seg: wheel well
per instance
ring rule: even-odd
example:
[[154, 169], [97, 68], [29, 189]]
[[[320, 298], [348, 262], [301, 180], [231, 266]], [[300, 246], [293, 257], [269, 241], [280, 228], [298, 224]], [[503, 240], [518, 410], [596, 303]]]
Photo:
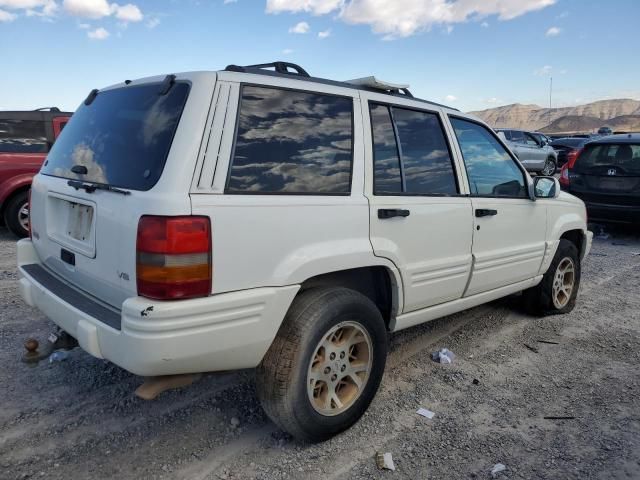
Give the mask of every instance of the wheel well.
[[583, 236], [583, 232], [580, 230], [571, 230], [562, 234], [561, 239], [565, 239], [571, 242], [575, 245], [578, 250], [579, 255], [583, 254], [582, 253], [582, 248], [584, 239]]
[[16, 189], [10, 193], [0, 205], [0, 222], [4, 223], [4, 214], [6, 207], [15, 196], [30, 189], [30, 185], [26, 185]]
[[340, 287], [352, 289], [366, 296], [377, 305], [388, 329], [397, 311], [397, 300], [394, 287], [395, 281], [392, 275], [387, 268], [380, 266], [373, 266], [345, 270], [323, 274], [309, 278], [302, 283], [300, 292], [314, 287]]

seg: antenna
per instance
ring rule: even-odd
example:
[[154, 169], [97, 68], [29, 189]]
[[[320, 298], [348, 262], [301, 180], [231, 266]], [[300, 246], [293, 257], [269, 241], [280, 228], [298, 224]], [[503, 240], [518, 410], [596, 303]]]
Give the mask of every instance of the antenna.
[[548, 125], [551, 125], [551, 119], [552, 99], [553, 78], [551, 75], [550, 77], [549, 97], [549, 102], [548, 121]]

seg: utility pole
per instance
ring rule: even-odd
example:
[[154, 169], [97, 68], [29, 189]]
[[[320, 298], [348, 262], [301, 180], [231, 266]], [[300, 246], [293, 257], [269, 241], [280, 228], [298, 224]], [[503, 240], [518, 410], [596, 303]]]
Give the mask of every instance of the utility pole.
[[553, 82], [553, 78], [554, 77], [550, 76], [549, 99], [548, 122], [549, 126], [551, 123], [551, 118], [552, 98], [552, 92]]

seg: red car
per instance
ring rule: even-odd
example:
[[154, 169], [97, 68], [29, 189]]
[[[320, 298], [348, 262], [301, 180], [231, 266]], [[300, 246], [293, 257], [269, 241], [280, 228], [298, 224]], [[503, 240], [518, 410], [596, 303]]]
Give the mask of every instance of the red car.
[[57, 108], [54, 107], [32, 111], [0, 111], [0, 215], [8, 229], [16, 235], [22, 237], [28, 235], [29, 215], [29, 190], [33, 176], [39, 171], [42, 164], [53, 143], [68, 121], [72, 114], [68, 112], [62, 112]]

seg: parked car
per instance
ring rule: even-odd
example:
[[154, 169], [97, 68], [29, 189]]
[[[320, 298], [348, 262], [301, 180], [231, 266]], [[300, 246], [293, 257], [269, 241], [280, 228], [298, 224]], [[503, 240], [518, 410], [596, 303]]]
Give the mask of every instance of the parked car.
[[560, 179], [563, 189], [582, 199], [587, 207], [589, 219], [600, 222], [616, 222], [640, 224], [640, 133], [610, 136], [587, 143], [579, 155], [563, 167]]
[[535, 135], [531, 132], [513, 129], [496, 129], [496, 131], [504, 135], [508, 145], [516, 156], [529, 172], [533, 172], [548, 176], [555, 174], [557, 163], [557, 153], [546, 143], [537, 139]]
[[29, 190], [32, 178], [39, 170], [51, 146], [69, 119], [72, 113], [62, 112], [56, 108], [49, 108], [32, 111], [0, 111], [0, 216], [9, 230], [19, 237], [28, 236], [29, 211], [28, 204]]
[[611, 127], [604, 126], [600, 128], [599, 128], [597, 133], [601, 136], [608, 136], [613, 134]]
[[531, 132], [532, 136], [542, 145], [547, 145], [551, 143], [552, 139], [548, 136], [547, 135], [540, 132]]
[[562, 167], [568, 161], [575, 158], [587, 142], [591, 141], [591, 138], [571, 137], [567, 137], [553, 140], [550, 144], [557, 154], [558, 167]]
[[560, 190], [557, 178], [531, 177], [490, 127], [460, 111], [413, 97], [406, 86], [384, 83], [372, 77], [345, 82], [312, 78], [298, 65], [279, 62], [255, 66], [228, 66], [224, 71], [188, 73], [140, 79], [91, 92], [68, 123], [32, 186], [32, 238], [17, 243], [22, 297], [74, 337], [85, 351], [143, 377], [257, 367], [257, 392], [266, 411], [276, 424], [301, 440], [320, 441], [348, 428], [363, 414], [377, 391], [385, 367], [388, 334], [523, 290], [526, 308], [537, 313], [564, 313], [573, 310], [580, 281], [580, 264], [592, 245], [582, 201]]

